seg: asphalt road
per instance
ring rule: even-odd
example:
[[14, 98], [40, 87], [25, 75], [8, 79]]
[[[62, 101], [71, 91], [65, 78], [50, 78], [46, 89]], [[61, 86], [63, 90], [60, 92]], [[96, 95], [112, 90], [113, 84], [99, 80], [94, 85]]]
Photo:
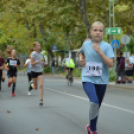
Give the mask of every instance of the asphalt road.
[[[27, 96], [27, 76], [22, 73], [19, 73], [17, 81], [16, 93], [16, 97], [11, 97], [11, 88], [7, 88], [7, 78], [5, 82], [6, 83], [2, 83], [2, 91], [0, 91], [0, 134], [86, 134], [85, 129], [86, 124], [88, 124], [89, 106], [89, 102], [87, 97], [83, 90], [82, 85], [80, 80], [75, 80], [72, 86], [68, 86], [66, 80], [62, 78], [59, 78], [44, 76], [44, 106], [39, 106], [39, 90], [33, 91], [31, 96]], [[103, 104], [101, 108], [98, 123], [98, 134], [125, 134], [129, 133], [134, 134], [134, 91], [131, 90], [107, 89], [106, 95], [104, 99]], [[11, 113], [7, 113], [8, 109]]]

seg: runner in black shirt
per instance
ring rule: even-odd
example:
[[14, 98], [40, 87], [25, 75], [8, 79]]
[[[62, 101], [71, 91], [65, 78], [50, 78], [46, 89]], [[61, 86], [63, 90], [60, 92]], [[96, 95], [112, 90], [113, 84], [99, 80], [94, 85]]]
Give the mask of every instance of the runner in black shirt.
[[10, 87], [13, 82], [12, 91], [12, 96], [15, 96], [15, 91], [16, 83], [17, 71], [17, 67], [19, 67], [20, 63], [19, 59], [17, 58], [16, 57], [16, 50], [12, 49], [14, 50], [11, 50], [11, 57], [7, 58], [6, 62], [6, 66], [5, 67], [7, 71], [8, 81], [8, 87]]

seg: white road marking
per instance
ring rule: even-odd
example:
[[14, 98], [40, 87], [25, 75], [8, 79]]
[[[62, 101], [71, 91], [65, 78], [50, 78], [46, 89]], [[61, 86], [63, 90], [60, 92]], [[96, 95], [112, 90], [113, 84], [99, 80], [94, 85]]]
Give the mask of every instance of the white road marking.
[[[89, 99], [84, 97], [79, 96], [67, 93], [53, 89], [49, 88], [45, 88], [45, 89], [59, 93], [65, 95], [69, 96], [80, 99], [85, 101], [89, 101]], [[129, 113], [134, 114], [134, 111], [122, 108], [112, 105], [104, 103], [101, 104], [107, 107], [113, 108], [119, 110]]]

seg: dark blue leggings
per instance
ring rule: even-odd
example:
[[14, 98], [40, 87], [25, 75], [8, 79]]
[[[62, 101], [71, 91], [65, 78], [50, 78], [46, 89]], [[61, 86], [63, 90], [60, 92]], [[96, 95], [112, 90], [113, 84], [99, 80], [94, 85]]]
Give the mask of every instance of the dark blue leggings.
[[101, 105], [103, 98], [105, 94], [107, 85], [98, 84], [94, 84], [89, 82], [83, 82], [83, 87], [90, 101], [90, 108], [89, 113], [90, 127], [91, 131], [96, 131], [96, 127], [99, 111], [99, 109]]

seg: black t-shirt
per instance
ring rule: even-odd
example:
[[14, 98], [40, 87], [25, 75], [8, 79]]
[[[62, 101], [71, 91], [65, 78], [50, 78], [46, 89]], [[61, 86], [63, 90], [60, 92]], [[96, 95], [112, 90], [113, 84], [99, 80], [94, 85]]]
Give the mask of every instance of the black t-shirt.
[[17, 68], [14, 66], [15, 64], [20, 65], [20, 62], [18, 58], [13, 59], [10, 57], [11, 58], [7, 58], [6, 63], [7, 64], [8, 62], [8, 65], [9, 71], [13, 72], [17, 72]]

